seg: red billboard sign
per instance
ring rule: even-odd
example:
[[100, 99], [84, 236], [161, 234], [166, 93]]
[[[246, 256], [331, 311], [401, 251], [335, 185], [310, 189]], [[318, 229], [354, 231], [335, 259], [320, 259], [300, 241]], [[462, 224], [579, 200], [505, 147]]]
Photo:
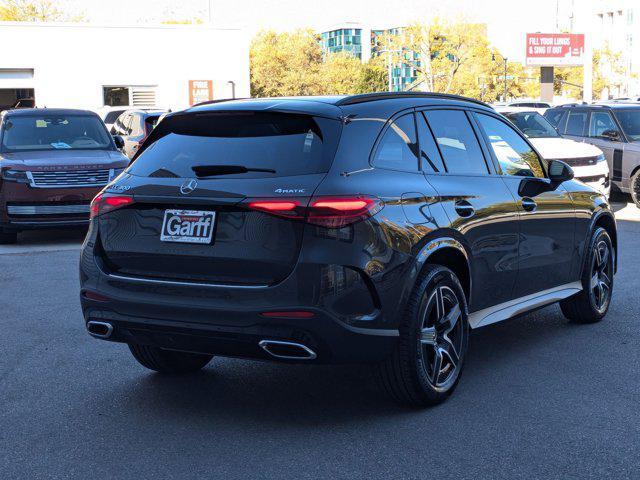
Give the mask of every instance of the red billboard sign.
[[526, 35], [526, 62], [528, 66], [563, 66], [584, 65], [585, 41], [584, 34], [553, 33], [549, 34], [537, 33], [530, 33]]

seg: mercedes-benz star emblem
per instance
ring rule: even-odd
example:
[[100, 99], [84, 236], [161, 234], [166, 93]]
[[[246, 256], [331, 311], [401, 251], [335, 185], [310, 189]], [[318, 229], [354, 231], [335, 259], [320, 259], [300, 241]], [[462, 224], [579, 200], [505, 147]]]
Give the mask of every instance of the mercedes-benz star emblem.
[[197, 180], [195, 179], [187, 179], [180, 187], [180, 192], [185, 195], [189, 194], [195, 190], [197, 186]]

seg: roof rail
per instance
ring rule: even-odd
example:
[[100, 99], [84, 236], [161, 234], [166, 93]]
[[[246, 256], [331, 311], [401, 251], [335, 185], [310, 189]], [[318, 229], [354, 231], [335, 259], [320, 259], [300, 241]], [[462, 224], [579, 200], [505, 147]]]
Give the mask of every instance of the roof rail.
[[335, 105], [340, 106], [349, 105], [373, 101], [397, 98], [439, 98], [469, 102], [470, 102], [491, 108], [488, 104], [478, 100], [453, 94], [449, 94], [432, 92], [378, 92], [374, 93], [361, 94], [348, 96], [338, 101]]
[[588, 103], [584, 102], [580, 103], [574, 102], [576, 103], [570, 103], [559, 105], [552, 108], [563, 108], [584, 107], [604, 107], [607, 105], [603, 105], [595, 103]]
[[245, 100], [248, 98], [227, 98], [225, 99], [209, 100], [192, 105], [190, 108], [198, 106], [208, 105], [213, 104], [231, 101], [238, 100]]

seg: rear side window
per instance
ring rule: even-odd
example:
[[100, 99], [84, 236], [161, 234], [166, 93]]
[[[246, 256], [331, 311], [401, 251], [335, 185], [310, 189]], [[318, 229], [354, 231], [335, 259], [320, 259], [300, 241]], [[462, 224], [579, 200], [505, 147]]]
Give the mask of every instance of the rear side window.
[[604, 137], [603, 133], [609, 131], [618, 131], [618, 128], [611, 116], [608, 112], [592, 112], [590, 121], [589, 136], [592, 137], [600, 138]]
[[557, 109], [550, 109], [552, 110], [547, 110], [544, 114], [545, 119], [555, 127], [558, 128], [562, 119], [563, 115], [565, 112], [561, 110]]
[[423, 113], [435, 137], [440, 152], [446, 166], [447, 172], [457, 174], [487, 174], [488, 170], [480, 146], [470, 123], [465, 113], [459, 110], [431, 110]]
[[[244, 111], [240, 112], [211, 112], [180, 114], [165, 118], [153, 132], [150, 145], [146, 147], [128, 170], [132, 175], [160, 177], [196, 177], [194, 167], [213, 167], [211, 171], [226, 178], [263, 178], [321, 173], [327, 172], [333, 160], [341, 129], [341, 121], [306, 115]], [[201, 172], [207, 168], [196, 168]]]
[[587, 118], [587, 112], [569, 112], [567, 123], [565, 131], [565, 134], [569, 135], [578, 136], [583, 136], [584, 134]]
[[505, 123], [493, 117], [482, 114], [477, 114], [477, 118], [489, 141], [493, 151], [500, 164], [502, 171], [505, 175], [532, 177], [544, 177], [544, 172], [542, 169], [538, 156], [524, 139], [512, 128]]
[[385, 132], [379, 144], [374, 157], [373, 164], [377, 167], [406, 171], [417, 172], [418, 170], [416, 129], [413, 114], [408, 114], [398, 118], [391, 123]]

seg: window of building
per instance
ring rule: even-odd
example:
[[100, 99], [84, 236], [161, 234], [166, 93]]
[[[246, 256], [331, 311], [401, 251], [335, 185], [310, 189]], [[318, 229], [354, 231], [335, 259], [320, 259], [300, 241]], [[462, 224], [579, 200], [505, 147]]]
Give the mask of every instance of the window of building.
[[465, 113], [458, 110], [432, 110], [423, 113], [434, 135], [448, 172], [456, 174], [488, 174], [488, 169], [482, 151], [474, 132]]
[[156, 86], [125, 86], [103, 86], [103, 100], [105, 106], [129, 106], [150, 107], [156, 105]]

